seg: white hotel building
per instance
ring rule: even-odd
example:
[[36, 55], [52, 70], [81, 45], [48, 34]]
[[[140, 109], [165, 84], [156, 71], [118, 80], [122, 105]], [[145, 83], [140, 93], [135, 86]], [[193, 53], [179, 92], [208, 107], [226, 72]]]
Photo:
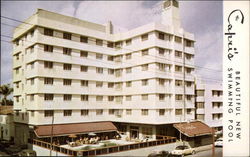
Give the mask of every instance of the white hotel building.
[[196, 119], [202, 121], [211, 127], [215, 128], [217, 131], [221, 131], [222, 129], [223, 107], [223, 89], [222, 84], [216, 83], [206, 83], [199, 80], [196, 84]]
[[94, 122], [113, 122], [121, 132], [132, 138], [141, 138], [145, 135], [155, 139], [157, 135], [169, 134], [168, 127], [173, 128], [171, 124], [195, 119], [194, 74], [194, 35], [183, 30], [179, 15], [179, 3], [174, 0], [164, 1], [161, 21], [152, 23], [121, 33], [113, 33], [113, 26], [110, 21], [105, 25], [98, 24], [59, 14], [40, 9], [15, 29], [13, 39], [13, 69], [14, 103], [17, 143], [27, 143], [29, 132], [42, 126], [66, 124], [74, 124]]

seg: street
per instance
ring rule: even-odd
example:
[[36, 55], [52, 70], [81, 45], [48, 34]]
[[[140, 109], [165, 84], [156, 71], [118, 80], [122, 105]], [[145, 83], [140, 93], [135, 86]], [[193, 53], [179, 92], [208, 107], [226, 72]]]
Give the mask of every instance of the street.
[[[187, 155], [187, 157], [212, 157], [212, 149], [208, 150], [195, 153], [197, 154], [191, 155]], [[222, 148], [215, 147], [215, 157], [222, 157]]]

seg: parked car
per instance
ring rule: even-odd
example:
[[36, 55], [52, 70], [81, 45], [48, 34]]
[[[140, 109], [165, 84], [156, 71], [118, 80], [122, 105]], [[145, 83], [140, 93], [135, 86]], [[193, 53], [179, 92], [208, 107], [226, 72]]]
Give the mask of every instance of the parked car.
[[196, 153], [194, 149], [195, 148], [192, 148], [188, 146], [184, 145], [179, 145], [181, 146], [177, 146], [171, 153], [173, 155], [183, 156], [189, 154], [195, 154]]
[[171, 154], [167, 151], [161, 150], [156, 150], [154, 151], [147, 156], [149, 157], [170, 157]]
[[7, 154], [12, 155], [14, 155], [18, 153], [22, 150], [21, 147], [15, 145], [11, 145], [8, 147], [4, 149], [6, 150], [4, 150]]
[[29, 149], [25, 149], [23, 150], [16, 155], [20, 156], [37, 156], [36, 151]]
[[223, 147], [223, 138], [220, 138], [216, 140], [215, 143], [214, 142], [215, 147]]

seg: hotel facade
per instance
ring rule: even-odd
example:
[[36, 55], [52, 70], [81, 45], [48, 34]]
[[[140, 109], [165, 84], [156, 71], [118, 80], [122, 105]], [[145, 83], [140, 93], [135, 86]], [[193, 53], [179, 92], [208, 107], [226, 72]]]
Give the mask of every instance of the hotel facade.
[[222, 84], [216, 83], [206, 83], [199, 80], [196, 84], [196, 119], [202, 121], [217, 131], [222, 131], [223, 107], [223, 89]]
[[16, 143], [26, 143], [35, 129], [35, 136], [41, 136], [36, 129], [42, 126], [59, 125], [66, 127], [73, 124], [92, 123], [96, 122], [101, 126], [101, 122], [112, 122], [120, 132], [131, 138], [141, 138], [147, 136], [153, 139], [158, 135], [168, 135], [173, 134], [172, 124], [195, 119], [194, 58], [195, 53], [194, 46], [194, 35], [183, 30], [179, 15], [179, 3], [174, 0], [168, 0], [163, 3], [162, 16], [161, 21], [152, 23], [121, 33], [114, 33], [114, 27], [110, 21], [105, 26], [94, 23], [40, 9], [36, 13], [26, 20], [14, 30], [13, 43], [13, 77], [14, 91], [15, 131]]

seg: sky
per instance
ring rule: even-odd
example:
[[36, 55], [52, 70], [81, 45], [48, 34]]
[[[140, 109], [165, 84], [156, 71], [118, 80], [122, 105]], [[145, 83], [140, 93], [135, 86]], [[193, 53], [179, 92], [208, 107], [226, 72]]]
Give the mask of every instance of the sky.
[[[39, 8], [89, 21], [101, 24], [104, 24], [111, 20], [113, 24], [119, 26], [118, 31], [128, 30], [159, 20], [161, 15], [161, 5], [162, 1], [1, 1], [1, 16], [3, 16], [23, 21], [36, 12], [37, 8]], [[223, 30], [222, 1], [179, 1], [180, 14], [181, 20], [181, 26], [184, 30], [194, 34], [196, 42], [195, 45], [195, 67], [205, 67], [203, 68], [196, 68], [196, 74], [203, 78], [205, 82], [219, 83], [222, 78], [222, 72]], [[1, 17], [1, 84], [12, 83], [12, 45], [6, 41], [10, 41], [11, 39], [3, 36], [13, 36], [13, 27], [18, 25], [21, 23]]]

